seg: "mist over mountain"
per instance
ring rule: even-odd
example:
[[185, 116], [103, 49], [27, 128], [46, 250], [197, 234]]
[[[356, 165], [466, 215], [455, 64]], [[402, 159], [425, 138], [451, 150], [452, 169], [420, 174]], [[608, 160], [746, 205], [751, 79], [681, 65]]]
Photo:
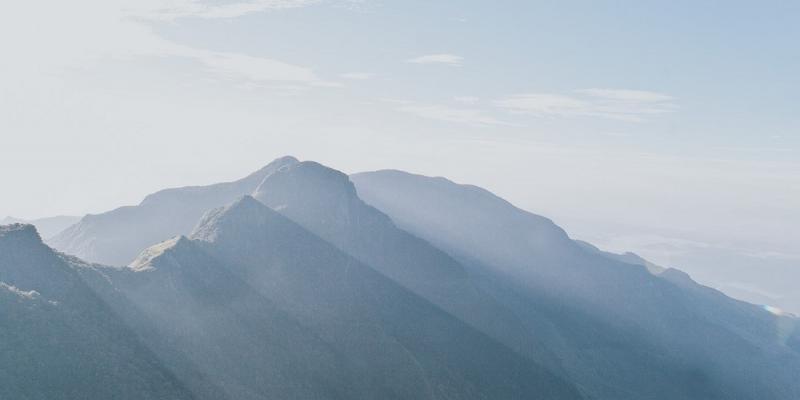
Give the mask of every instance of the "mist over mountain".
[[[624, 262], [575, 242], [549, 220], [524, 211], [480, 188], [456, 184], [443, 178], [430, 178], [397, 171], [381, 171], [351, 176], [360, 195], [367, 202], [385, 212], [401, 227], [433, 243], [459, 259], [484, 283], [483, 288], [494, 293], [522, 317], [529, 316], [531, 322], [551, 327], [553, 347], [577, 380], [610, 398], [742, 398], [757, 397], [766, 393], [775, 398], [793, 398], [800, 389], [796, 377], [800, 371], [797, 349], [791, 338], [797, 334], [797, 319], [785, 316], [776, 316], [756, 306], [731, 299], [714, 290], [696, 284], [685, 274], [673, 269], [654, 274], [641, 265]], [[624, 365], [635, 368], [615, 369]], [[610, 370], [602, 365], [615, 365]]]
[[[51, 240], [60, 250], [114, 265], [91, 264], [47, 248], [30, 225], [9, 225], [0, 234], [0, 299], [13, 313], [1, 316], [0, 334], [22, 344], [2, 354], [4, 366], [23, 359], [41, 359], [17, 373], [8, 368], [0, 370], [0, 382], [12, 398], [87, 398], [101, 392], [92, 385], [118, 385], [143, 393], [140, 398], [249, 399], [276, 398], [350, 399], [394, 398], [457, 399], [796, 399], [800, 394], [800, 331], [797, 318], [733, 299], [697, 283], [680, 270], [655, 265], [631, 253], [613, 254], [576, 240], [547, 218], [524, 211], [481, 188], [397, 171], [382, 171], [349, 175], [317, 163], [284, 156], [241, 180], [214, 185], [169, 189], [147, 196], [141, 204], [85, 217]], [[48, 378], [52, 370], [65, 377], [51, 387], [36, 384]]]

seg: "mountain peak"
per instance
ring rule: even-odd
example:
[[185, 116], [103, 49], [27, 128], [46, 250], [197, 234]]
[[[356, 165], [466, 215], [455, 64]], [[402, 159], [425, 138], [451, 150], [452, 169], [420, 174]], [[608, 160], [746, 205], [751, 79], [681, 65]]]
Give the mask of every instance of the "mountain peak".
[[255, 207], [261, 208], [264, 207], [263, 204], [259, 203], [253, 196], [249, 195], [244, 195], [227, 207], [229, 209], [247, 209]]
[[257, 171], [251, 174], [243, 179], [258, 178], [261, 180], [278, 170], [300, 163], [298, 159], [291, 155], [287, 155], [275, 159]]
[[210, 210], [201, 220], [198, 226], [202, 226], [209, 222], [210, 219], [222, 217], [229, 217], [233, 216], [246, 218], [251, 217], [268, 210], [264, 205], [250, 195], [243, 195], [233, 202], [227, 205]]
[[[196, 200], [197, 195], [207, 194], [215, 192], [238, 195], [244, 193], [249, 193], [256, 189], [259, 184], [267, 177], [282, 168], [293, 165], [299, 162], [297, 159], [291, 156], [284, 156], [274, 160], [265, 166], [243, 178], [233, 181], [214, 184], [206, 186], [190, 186], [166, 189], [156, 192], [145, 197], [141, 204], [150, 206], [166, 202], [176, 202], [189, 203]], [[212, 198], [217, 196], [212, 195]]]
[[198, 239], [210, 242], [216, 241], [219, 236], [222, 232], [229, 232], [238, 238], [240, 234], [251, 229], [257, 229], [264, 226], [272, 221], [277, 217], [283, 218], [275, 212], [249, 195], [245, 195], [229, 205], [211, 210], [205, 214], [190, 236], [193, 239]]
[[346, 174], [313, 161], [304, 161], [293, 164], [286, 165], [267, 176], [255, 191], [254, 196], [263, 201], [262, 197], [266, 197], [275, 195], [276, 190], [291, 187], [295, 188], [294, 192], [307, 192], [305, 198], [314, 195], [326, 195], [337, 194], [351, 196], [356, 196], [355, 188]]
[[258, 201], [303, 225], [305, 220], [310, 219], [324, 221], [332, 221], [338, 218], [348, 218], [348, 214], [361, 203], [356, 192], [355, 187], [346, 174], [313, 161], [306, 161], [287, 166], [266, 177], [253, 194]]
[[34, 225], [18, 223], [0, 226], [0, 243], [6, 243], [11, 246], [19, 246], [25, 244], [43, 245], [42, 239]]
[[129, 269], [136, 271], [142, 271], [154, 269], [153, 262], [156, 259], [170, 252], [181, 251], [192, 246], [191, 241], [185, 236], [181, 235], [154, 245], [146, 249], [132, 262], [128, 266]]

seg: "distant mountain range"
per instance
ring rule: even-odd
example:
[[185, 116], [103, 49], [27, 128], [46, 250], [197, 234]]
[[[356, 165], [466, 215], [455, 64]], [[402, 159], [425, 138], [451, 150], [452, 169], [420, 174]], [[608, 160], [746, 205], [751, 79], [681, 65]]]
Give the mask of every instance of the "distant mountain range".
[[[208, 186], [167, 189], [149, 196], [140, 204], [84, 217], [47, 242], [63, 253], [48, 248], [30, 225], [14, 224], [0, 228], [0, 307], [0, 350], [0, 398], [31, 399], [133, 398], [174, 399], [375, 399], [795, 399], [800, 398], [800, 324], [794, 316], [773, 313], [698, 284], [681, 271], [655, 265], [631, 253], [613, 254], [573, 240], [549, 219], [531, 214], [480, 188], [398, 171], [379, 171], [349, 176], [317, 163], [284, 156], [241, 180]], [[114, 397], [109, 388], [120, 388], [122, 395]]]

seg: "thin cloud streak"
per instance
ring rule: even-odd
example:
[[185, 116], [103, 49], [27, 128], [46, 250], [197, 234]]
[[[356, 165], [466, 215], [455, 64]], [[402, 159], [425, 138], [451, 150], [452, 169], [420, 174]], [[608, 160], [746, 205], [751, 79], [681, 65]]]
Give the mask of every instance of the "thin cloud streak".
[[[0, 87], [17, 84], [20, 74], [29, 75], [46, 67], [57, 73], [66, 69], [87, 69], [109, 60], [127, 60], [145, 58], [172, 58], [190, 60], [200, 69], [220, 78], [246, 84], [258, 86], [277, 83], [288, 83], [307, 87], [316, 86], [341, 86], [340, 83], [323, 80], [311, 68], [265, 57], [259, 57], [237, 52], [214, 51], [174, 42], [159, 35], [145, 16], [158, 14], [165, 7], [174, 11], [171, 15], [188, 15], [194, 1], [176, 1], [168, 2], [149, 0], [136, 1], [122, 0], [105, 2], [97, 0], [83, 0], [66, 4], [54, 5], [53, 15], [42, 16], [34, 5], [20, 5], [15, 15], [0, 16], [0, 24], [6, 34], [0, 40], [10, 59], [0, 68], [6, 78], [0, 78]], [[259, 1], [237, 9], [241, 12], [271, 7], [286, 6], [287, 2]], [[46, 35], [25, 21], [35, 18], [61, 34], [56, 36]], [[11, 32], [27, 38], [29, 44], [24, 46], [12, 39]], [[47, 53], [42, 51], [32, 52], [30, 48], [47, 49]], [[226, 7], [244, 3], [225, 4]]]
[[145, 19], [168, 21], [185, 18], [223, 19], [240, 17], [249, 14], [274, 10], [304, 7], [320, 3], [322, 0], [265, 0], [243, 1], [225, 4], [205, 4], [197, 0], [172, 0], [168, 1], [145, 1], [137, 4], [129, 9], [132, 14]]
[[541, 93], [527, 93], [512, 95], [492, 102], [496, 107], [512, 113], [532, 115], [542, 117], [563, 117], [567, 118], [584, 117], [592, 117], [631, 122], [643, 122], [652, 116], [674, 112], [678, 107], [671, 96], [655, 92], [621, 89], [598, 89], [580, 89], [567, 94]]
[[375, 73], [363, 72], [352, 72], [348, 73], [344, 73], [339, 75], [341, 78], [352, 80], [368, 80], [373, 78], [377, 75]]
[[425, 55], [413, 58], [406, 60], [407, 63], [420, 64], [439, 64], [451, 66], [462, 66], [464, 58], [461, 56], [453, 54], [441, 53], [443, 54], [435, 54]]
[[445, 105], [421, 103], [406, 101], [386, 100], [388, 102], [397, 104], [396, 110], [402, 112], [411, 114], [423, 118], [447, 122], [457, 123], [475, 126], [494, 126], [498, 125], [513, 126], [513, 124], [496, 118], [484, 110], [473, 108], [454, 107]]

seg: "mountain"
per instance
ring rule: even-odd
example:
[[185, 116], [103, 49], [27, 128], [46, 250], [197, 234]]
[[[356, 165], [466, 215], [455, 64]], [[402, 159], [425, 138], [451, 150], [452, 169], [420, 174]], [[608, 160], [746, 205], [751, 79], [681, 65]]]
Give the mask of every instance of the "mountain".
[[19, 399], [59, 398], [220, 399], [306, 398], [311, 399], [495, 399], [582, 399], [573, 385], [467, 325], [248, 196], [230, 205], [210, 211], [189, 238], [180, 236], [148, 248], [128, 267], [104, 267], [53, 252], [41, 242], [32, 226], [13, 225], [0, 230], [0, 334], [6, 347], [0, 353], [0, 397]]
[[[360, 201], [346, 175], [315, 163], [307, 162], [301, 163], [291, 157], [282, 157], [240, 181], [203, 187], [170, 189], [148, 196], [139, 206], [122, 208], [96, 216], [88, 216], [52, 241], [53, 245], [63, 251], [96, 261], [118, 265], [129, 263], [141, 249], [177, 235], [188, 235], [205, 210], [222, 205], [241, 194], [252, 192], [288, 216], [345, 251], [437, 305], [518, 352], [524, 353], [553, 370], [560, 368], [558, 360], [530, 334], [529, 329], [512, 313], [475, 287], [459, 263], [426, 242], [396, 228], [386, 216]], [[343, 220], [328, 220], [326, 213], [338, 205], [352, 207], [358, 218], [357, 223], [342, 224]], [[274, 204], [280, 190], [282, 195], [291, 196], [291, 206], [283, 200], [279, 205]], [[326, 224], [334, 230], [323, 232], [316, 228]], [[309, 211], [309, 218], [302, 218], [296, 211]], [[341, 238], [347, 238], [349, 245], [342, 247]], [[297, 190], [309, 190], [297, 197]], [[298, 178], [296, 185], [286, 180]], [[266, 188], [271, 188], [270, 197], [265, 194]], [[277, 186], [289, 183], [283, 190]]]
[[59, 233], [68, 227], [79, 221], [81, 217], [73, 216], [55, 216], [30, 220], [26, 220], [13, 217], [7, 217], [0, 221], [0, 225], [8, 225], [18, 223], [34, 225], [41, 236], [46, 239], [50, 238]]
[[385, 213], [400, 227], [432, 243], [460, 260], [474, 276], [480, 277], [483, 289], [494, 294], [518, 315], [540, 329], [539, 333], [563, 362], [567, 375], [592, 397], [614, 399], [755, 399], [760, 398], [791, 399], [800, 396], [800, 356], [794, 343], [797, 333], [797, 319], [770, 314], [759, 307], [731, 299], [716, 291], [697, 284], [687, 275], [671, 268], [654, 274], [642, 265], [601, 254], [571, 240], [563, 230], [547, 219], [524, 211], [483, 189], [468, 185], [459, 185], [443, 178], [432, 178], [395, 171], [379, 171], [352, 175], [359, 197]]
[[580, 396], [570, 384], [453, 317], [252, 198], [245, 197], [230, 205], [209, 212], [188, 239], [182, 236], [150, 248], [119, 275], [111, 276], [135, 305], [160, 326], [158, 334], [189, 357], [192, 364], [231, 399], [294, 398], [345, 399], [440, 399], [449, 398], [472, 399], [576, 399]]
[[390, 218], [359, 198], [353, 184], [346, 174], [312, 161], [305, 161], [282, 167], [266, 177], [253, 195], [258, 200], [332, 244], [339, 249], [465, 322], [531, 359], [555, 371], [562, 369], [559, 360], [531, 331], [530, 327], [488, 293], [482, 291], [459, 262], [426, 241], [396, 227]]
[[[698, 284], [680, 270], [652, 265], [633, 254], [612, 254], [573, 240], [550, 220], [518, 208], [481, 188], [394, 171], [347, 175], [316, 163], [286, 157], [239, 181], [203, 187], [171, 189], [148, 196], [140, 205], [85, 218], [62, 234], [74, 252], [104, 256], [119, 265], [134, 259], [141, 249], [178, 235], [149, 249], [127, 267], [82, 267], [81, 276], [115, 311], [181, 383], [203, 398], [314, 397], [331, 398], [400, 397], [459, 398], [515, 398], [550, 391], [554, 397], [605, 399], [794, 399], [800, 397], [800, 333], [797, 318], [738, 301]], [[265, 371], [263, 379], [246, 371]]]
[[265, 177], [282, 166], [298, 162], [292, 157], [283, 157], [240, 180], [206, 186], [196, 186], [168, 189], [157, 192], [146, 197], [139, 205], [121, 207], [105, 213], [85, 216], [79, 221], [48, 241], [56, 249], [88, 261], [117, 266], [126, 265], [134, 259], [142, 249], [175, 236], [189, 233], [202, 215], [209, 209], [229, 203], [243, 195], [252, 193]]
[[192, 393], [159, 361], [158, 356], [139, 340], [138, 336], [84, 280], [83, 275], [99, 275], [93, 267], [55, 253], [42, 242], [34, 227], [30, 225], [15, 224], [0, 227], [0, 336], [0, 399], [74, 399], [97, 398], [132, 399], [193, 399]]

